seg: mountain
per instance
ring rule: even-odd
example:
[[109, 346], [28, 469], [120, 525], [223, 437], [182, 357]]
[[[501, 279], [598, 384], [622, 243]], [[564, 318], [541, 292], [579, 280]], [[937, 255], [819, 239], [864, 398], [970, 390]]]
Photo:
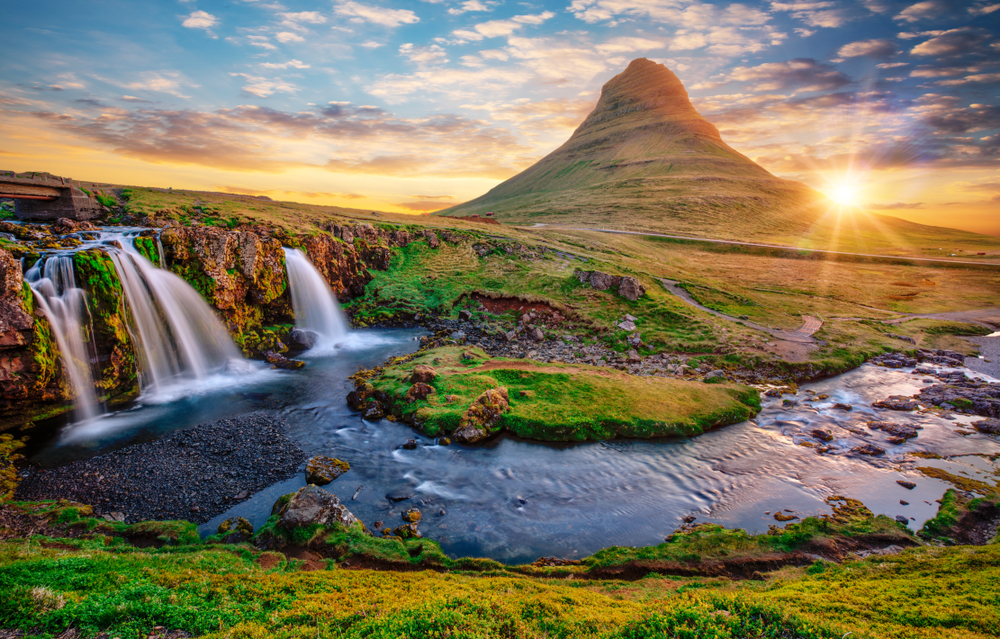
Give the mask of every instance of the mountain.
[[[697, 112], [678, 77], [663, 65], [641, 57], [604, 85], [597, 106], [564, 144], [523, 172], [496, 186], [485, 195], [434, 214], [449, 216], [484, 215], [490, 211], [498, 221], [521, 224], [540, 223], [625, 230], [648, 231], [727, 239], [747, 239], [846, 249], [892, 245], [902, 234], [919, 242], [944, 230], [852, 209], [849, 223], [843, 224], [840, 207], [804, 184], [776, 177], [725, 143], [716, 127]], [[947, 230], [957, 241], [974, 242], [985, 238], [976, 234]]]

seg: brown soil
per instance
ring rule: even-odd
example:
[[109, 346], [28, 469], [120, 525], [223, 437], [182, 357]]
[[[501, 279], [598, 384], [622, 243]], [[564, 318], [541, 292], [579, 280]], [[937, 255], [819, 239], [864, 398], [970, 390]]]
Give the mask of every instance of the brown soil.
[[281, 549], [289, 560], [295, 559], [304, 562], [299, 568], [300, 571], [309, 571], [326, 570], [327, 564], [323, 557], [319, 554], [309, 549], [298, 546], [291, 545]]
[[62, 524], [51, 522], [44, 515], [38, 515], [4, 504], [0, 504], [0, 540], [15, 539], [23, 539], [35, 535], [41, 535], [51, 537], [73, 538], [85, 535], [94, 535], [93, 531], [85, 531]]
[[985, 545], [991, 543], [996, 538], [1000, 521], [1000, 504], [988, 501], [982, 501], [977, 506], [976, 510], [966, 512], [951, 531], [949, 535], [956, 543], [964, 545]]
[[484, 306], [489, 313], [501, 314], [513, 311], [523, 314], [533, 312], [543, 317], [546, 324], [557, 324], [562, 322], [566, 319], [561, 311], [542, 301], [529, 301], [512, 297], [490, 297], [477, 293], [472, 293], [471, 298]]
[[259, 556], [255, 560], [259, 567], [265, 570], [270, 570], [281, 564], [281, 560], [277, 554], [268, 552], [269, 553], [264, 553]]

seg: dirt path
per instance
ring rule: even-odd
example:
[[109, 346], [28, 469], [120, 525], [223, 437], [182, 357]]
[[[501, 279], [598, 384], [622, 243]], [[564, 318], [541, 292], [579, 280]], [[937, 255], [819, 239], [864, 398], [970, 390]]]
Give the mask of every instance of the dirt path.
[[659, 279], [666, 289], [689, 304], [703, 311], [728, 321], [741, 323], [750, 328], [767, 333], [777, 339], [802, 344], [815, 344], [816, 340], [811, 336], [822, 327], [823, 323], [819, 318], [808, 315], [802, 315], [803, 321], [802, 326], [792, 332], [778, 329], [728, 315], [704, 306], [695, 300], [677, 281], [666, 279]]

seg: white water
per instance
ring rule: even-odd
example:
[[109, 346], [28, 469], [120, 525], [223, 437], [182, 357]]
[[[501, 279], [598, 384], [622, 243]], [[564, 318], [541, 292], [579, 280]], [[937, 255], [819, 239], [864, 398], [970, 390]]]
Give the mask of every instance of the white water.
[[109, 252], [124, 290], [138, 362], [140, 386], [144, 393], [158, 394], [169, 393], [169, 388], [192, 380], [204, 380], [210, 375], [223, 369], [229, 359], [243, 359], [225, 328], [196, 290], [176, 274], [155, 266], [134, 248], [131, 238], [120, 237], [118, 246], [109, 246]]
[[61, 356], [62, 364], [74, 393], [74, 416], [76, 421], [88, 421], [98, 415], [98, 403], [91, 367], [91, 351], [93, 347], [93, 338], [89, 311], [85, 291], [76, 286], [72, 255], [58, 255], [36, 263], [25, 275], [33, 292], [36, 301], [49, 323]]
[[329, 351], [348, 335], [348, 324], [336, 299], [325, 280], [312, 264], [304, 253], [298, 249], [284, 248], [285, 258], [297, 328], [315, 332], [319, 337], [313, 352]]

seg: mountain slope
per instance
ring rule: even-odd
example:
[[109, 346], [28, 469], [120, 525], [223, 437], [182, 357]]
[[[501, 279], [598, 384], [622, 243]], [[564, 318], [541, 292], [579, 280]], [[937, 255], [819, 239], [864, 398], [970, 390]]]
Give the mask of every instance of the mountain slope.
[[[472, 201], [435, 213], [447, 216], [485, 215], [490, 210], [498, 220], [510, 223], [542, 223], [626, 230], [662, 232], [726, 239], [748, 239], [845, 249], [923, 243], [927, 235], [940, 237], [942, 231], [963, 244], [994, 243], [985, 236], [918, 225], [895, 218], [853, 210], [847, 216], [825, 196], [800, 183], [778, 178], [725, 143], [716, 128], [696, 111], [679, 79], [664, 66], [641, 57], [604, 85], [598, 105], [566, 143], [524, 171]], [[901, 237], [916, 233], [920, 240]]]

